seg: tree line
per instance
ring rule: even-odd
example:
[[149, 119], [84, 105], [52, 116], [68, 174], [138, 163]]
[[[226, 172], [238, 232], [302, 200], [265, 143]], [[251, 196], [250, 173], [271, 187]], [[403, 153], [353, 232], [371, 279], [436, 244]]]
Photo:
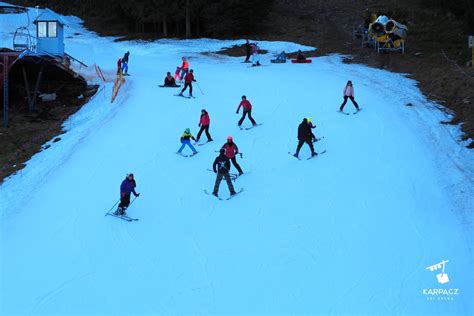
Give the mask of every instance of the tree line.
[[160, 37], [197, 37], [208, 36], [215, 37], [254, 34], [259, 22], [266, 17], [272, 6], [274, 0], [145, 0], [103, 0], [99, 1], [93, 0], [39, 0], [35, 1], [27, 0], [11, 1], [22, 5], [46, 7], [64, 14], [96, 16], [111, 20], [120, 21], [127, 31], [138, 33], [152, 33]]

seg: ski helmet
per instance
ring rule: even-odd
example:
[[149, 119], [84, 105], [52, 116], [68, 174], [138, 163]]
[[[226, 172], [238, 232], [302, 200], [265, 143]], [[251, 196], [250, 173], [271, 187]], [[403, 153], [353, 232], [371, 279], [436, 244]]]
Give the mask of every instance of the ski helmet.
[[308, 123], [311, 123], [311, 120], [308, 116], [306, 119]]
[[233, 141], [233, 140], [232, 136], [228, 136], [227, 139], [227, 141]]
[[225, 149], [223, 148], [221, 148], [219, 152], [221, 153], [219, 154], [224, 154], [225, 153]]
[[186, 128], [185, 131], [185, 133], [190, 133], [190, 129], [188, 128]]

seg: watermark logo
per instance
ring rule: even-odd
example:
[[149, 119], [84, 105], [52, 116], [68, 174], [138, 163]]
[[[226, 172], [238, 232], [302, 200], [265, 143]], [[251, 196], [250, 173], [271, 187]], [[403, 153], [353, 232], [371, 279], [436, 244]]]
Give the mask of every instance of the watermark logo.
[[[422, 294], [429, 300], [453, 300], [459, 293], [459, 289], [453, 288], [437, 287], [439, 288], [430, 288], [422, 290]], [[450, 280], [448, 275], [446, 272], [446, 264], [450, 260], [442, 260], [442, 261], [433, 265], [424, 268], [432, 272], [441, 270], [441, 272], [436, 274], [436, 279], [439, 284], [443, 285], [448, 284]]]
[[441, 273], [437, 274], [436, 275], [436, 276], [438, 283], [443, 284], [444, 284], [449, 282], [449, 278], [447, 273], [445, 273], [445, 265], [450, 261], [448, 260], [443, 260], [443, 261], [434, 265], [432, 265], [426, 268], [427, 270], [434, 271], [438, 270], [442, 268], [442, 269]]

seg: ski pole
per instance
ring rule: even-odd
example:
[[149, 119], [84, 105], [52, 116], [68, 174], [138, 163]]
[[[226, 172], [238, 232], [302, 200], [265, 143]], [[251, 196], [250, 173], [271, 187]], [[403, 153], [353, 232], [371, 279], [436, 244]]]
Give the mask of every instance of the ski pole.
[[111, 212], [109, 211], [112, 211], [116, 205], [120, 202], [120, 198], [107, 212], [105, 215], [105, 216], [109, 213]]
[[196, 84], [202, 94], [203, 96], [204, 94], [198, 83], [196, 81]]
[[127, 209], [130, 208], [130, 207], [137, 198], [139, 196], [135, 196], [133, 200], [132, 200], [127, 208]]

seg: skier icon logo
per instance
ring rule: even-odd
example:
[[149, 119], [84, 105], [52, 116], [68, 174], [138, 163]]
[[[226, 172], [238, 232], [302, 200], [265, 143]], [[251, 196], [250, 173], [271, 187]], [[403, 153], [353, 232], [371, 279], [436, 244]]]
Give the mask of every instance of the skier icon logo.
[[435, 271], [442, 268], [442, 269], [441, 273], [437, 274], [436, 275], [436, 276], [438, 283], [443, 284], [447, 283], [449, 282], [449, 278], [447, 274], [446, 272], [445, 274], [445, 265], [450, 261], [446, 260], [443, 260], [443, 261], [433, 265], [427, 267], [426, 269], [431, 271]]

